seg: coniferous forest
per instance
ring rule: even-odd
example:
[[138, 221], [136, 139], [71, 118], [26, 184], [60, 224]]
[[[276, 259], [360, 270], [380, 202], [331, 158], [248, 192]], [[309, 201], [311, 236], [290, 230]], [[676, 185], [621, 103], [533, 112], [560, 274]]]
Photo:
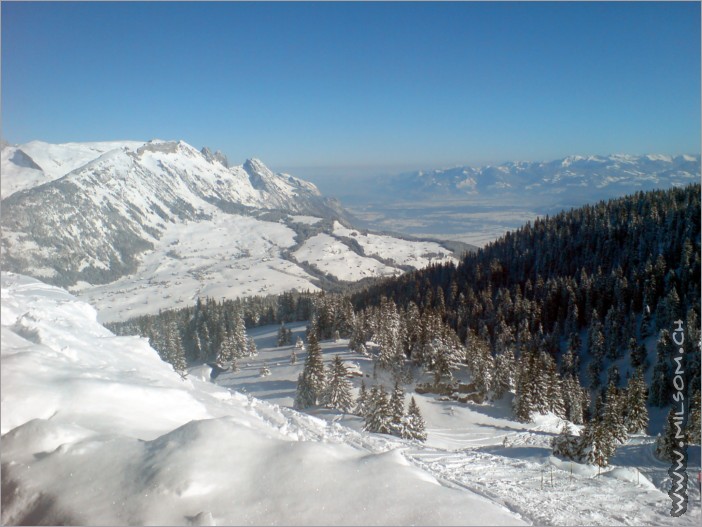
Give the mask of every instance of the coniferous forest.
[[[440, 265], [383, 280], [351, 294], [291, 293], [275, 297], [215, 301], [208, 299], [188, 308], [110, 325], [116, 333], [137, 333], [149, 337], [164, 359], [183, 372], [186, 364], [209, 360], [234, 367], [237, 358], [252, 353], [243, 327], [312, 319], [313, 341], [339, 336], [350, 338], [349, 348], [373, 356], [377, 367], [392, 372], [398, 383], [419, 370], [432, 373], [433, 384], [422, 389], [451, 392], [453, 371], [466, 366], [473, 376], [474, 402], [500, 399], [511, 392], [515, 419], [529, 421], [534, 413], [552, 412], [586, 428], [577, 440], [565, 429], [553, 446], [558, 454], [603, 465], [628, 434], [648, 429], [648, 407], [669, 407], [673, 383], [674, 321], [685, 322], [685, 398], [694, 402], [687, 428], [691, 440], [699, 444], [700, 357], [700, 185], [690, 187], [640, 193], [541, 218], [464, 257], [459, 265]], [[302, 376], [301, 408], [319, 402], [330, 393], [308, 373]], [[363, 393], [356, 406], [387, 406], [390, 416], [391, 399], [383, 392], [367, 399]], [[375, 414], [366, 410], [367, 429], [390, 432], [391, 422], [374, 423]], [[287, 336], [283, 324], [279, 338]], [[344, 394], [343, 407], [351, 405]]]

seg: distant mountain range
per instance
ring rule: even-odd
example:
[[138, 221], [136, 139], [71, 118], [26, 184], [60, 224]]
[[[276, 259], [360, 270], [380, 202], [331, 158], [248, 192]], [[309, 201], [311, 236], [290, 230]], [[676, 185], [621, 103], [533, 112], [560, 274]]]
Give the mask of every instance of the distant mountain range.
[[548, 162], [510, 162], [494, 166], [490, 165], [477, 168], [465, 166], [437, 170], [408, 172], [377, 182], [391, 197], [408, 200], [446, 198], [473, 200], [503, 196], [544, 199], [554, 196], [576, 201], [606, 198], [642, 190], [680, 186], [700, 180], [700, 155], [643, 155], [639, 156], [618, 154], [606, 156], [572, 156]]
[[340, 188], [337, 193], [361, 224], [403, 234], [455, 240], [481, 246], [537, 217], [637, 192], [681, 186], [700, 181], [700, 155], [645, 155], [620, 155], [603, 156], [572, 156], [548, 162], [513, 162], [476, 168], [467, 166], [430, 170], [418, 170], [383, 178], [367, 179], [362, 185], [356, 184]]
[[181, 141], [154, 140], [54, 145], [36, 141], [18, 146], [5, 145], [2, 150], [3, 194], [0, 217], [2, 229], [2, 269], [27, 274], [57, 285], [67, 286], [88, 299], [110, 318], [155, 311], [202, 296], [240, 296], [281, 292], [292, 288], [313, 290], [368, 277], [393, 275], [414, 268], [452, 259], [453, 251], [435, 242], [406, 240], [354, 231], [349, 215], [336, 200], [324, 197], [314, 185], [287, 174], [273, 173], [260, 160], [252, 159], [233, 167], [222, 153], [197, 149]]

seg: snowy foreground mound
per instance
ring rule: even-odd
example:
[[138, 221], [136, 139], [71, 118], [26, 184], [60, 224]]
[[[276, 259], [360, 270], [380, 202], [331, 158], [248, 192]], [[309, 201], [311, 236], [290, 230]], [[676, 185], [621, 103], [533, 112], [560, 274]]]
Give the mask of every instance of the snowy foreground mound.
[[229, 391], [195, 377], [182, 381], [140, 337], [116, 337], [97, 323], [95, 310], [63, 291], [27, 277], [2, 274], [2, 524], [277, 524], [522, 524], [521, 518], [500, 505], [464, 489], [444, 487], [424, 471], [411, 465], [399, 449], [401, 442], [365, 434]]

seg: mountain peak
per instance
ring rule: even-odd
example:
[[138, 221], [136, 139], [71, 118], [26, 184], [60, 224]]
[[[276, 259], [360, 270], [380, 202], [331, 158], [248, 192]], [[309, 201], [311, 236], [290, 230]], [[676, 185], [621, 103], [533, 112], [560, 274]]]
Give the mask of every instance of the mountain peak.
[[201, 150], [202, 155], [210, 162], [216, 162], [221, 164], [226, 168], [230, 168], [230, 165], [228, 161], [227, 156], [218, 150], [213, 153], [210, 148], [205, 146]]
[[265, 172], [271, 172], [269, 168], [259, 159], [254, 157], [247, 158], [243, 166], [248, 171], [250, 170], [258, 173]]

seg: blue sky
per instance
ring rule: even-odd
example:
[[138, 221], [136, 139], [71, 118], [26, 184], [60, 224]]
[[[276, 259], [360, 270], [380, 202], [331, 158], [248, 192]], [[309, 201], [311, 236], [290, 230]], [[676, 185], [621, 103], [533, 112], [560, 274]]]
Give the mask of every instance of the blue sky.
[[53, 142], [123, 139], [180, 138], [198, 147], [205, 145], [224, 151], [235, 163], [255, 155], [274, 168], [304, 176], [316, 173], [389, 171], [516, 160], [548, 160], [571, 154], [644, 153], [697, 153], [700, 149], [700, 3], [2, 3], [2, 134], [12, 144], [37, 139]]

